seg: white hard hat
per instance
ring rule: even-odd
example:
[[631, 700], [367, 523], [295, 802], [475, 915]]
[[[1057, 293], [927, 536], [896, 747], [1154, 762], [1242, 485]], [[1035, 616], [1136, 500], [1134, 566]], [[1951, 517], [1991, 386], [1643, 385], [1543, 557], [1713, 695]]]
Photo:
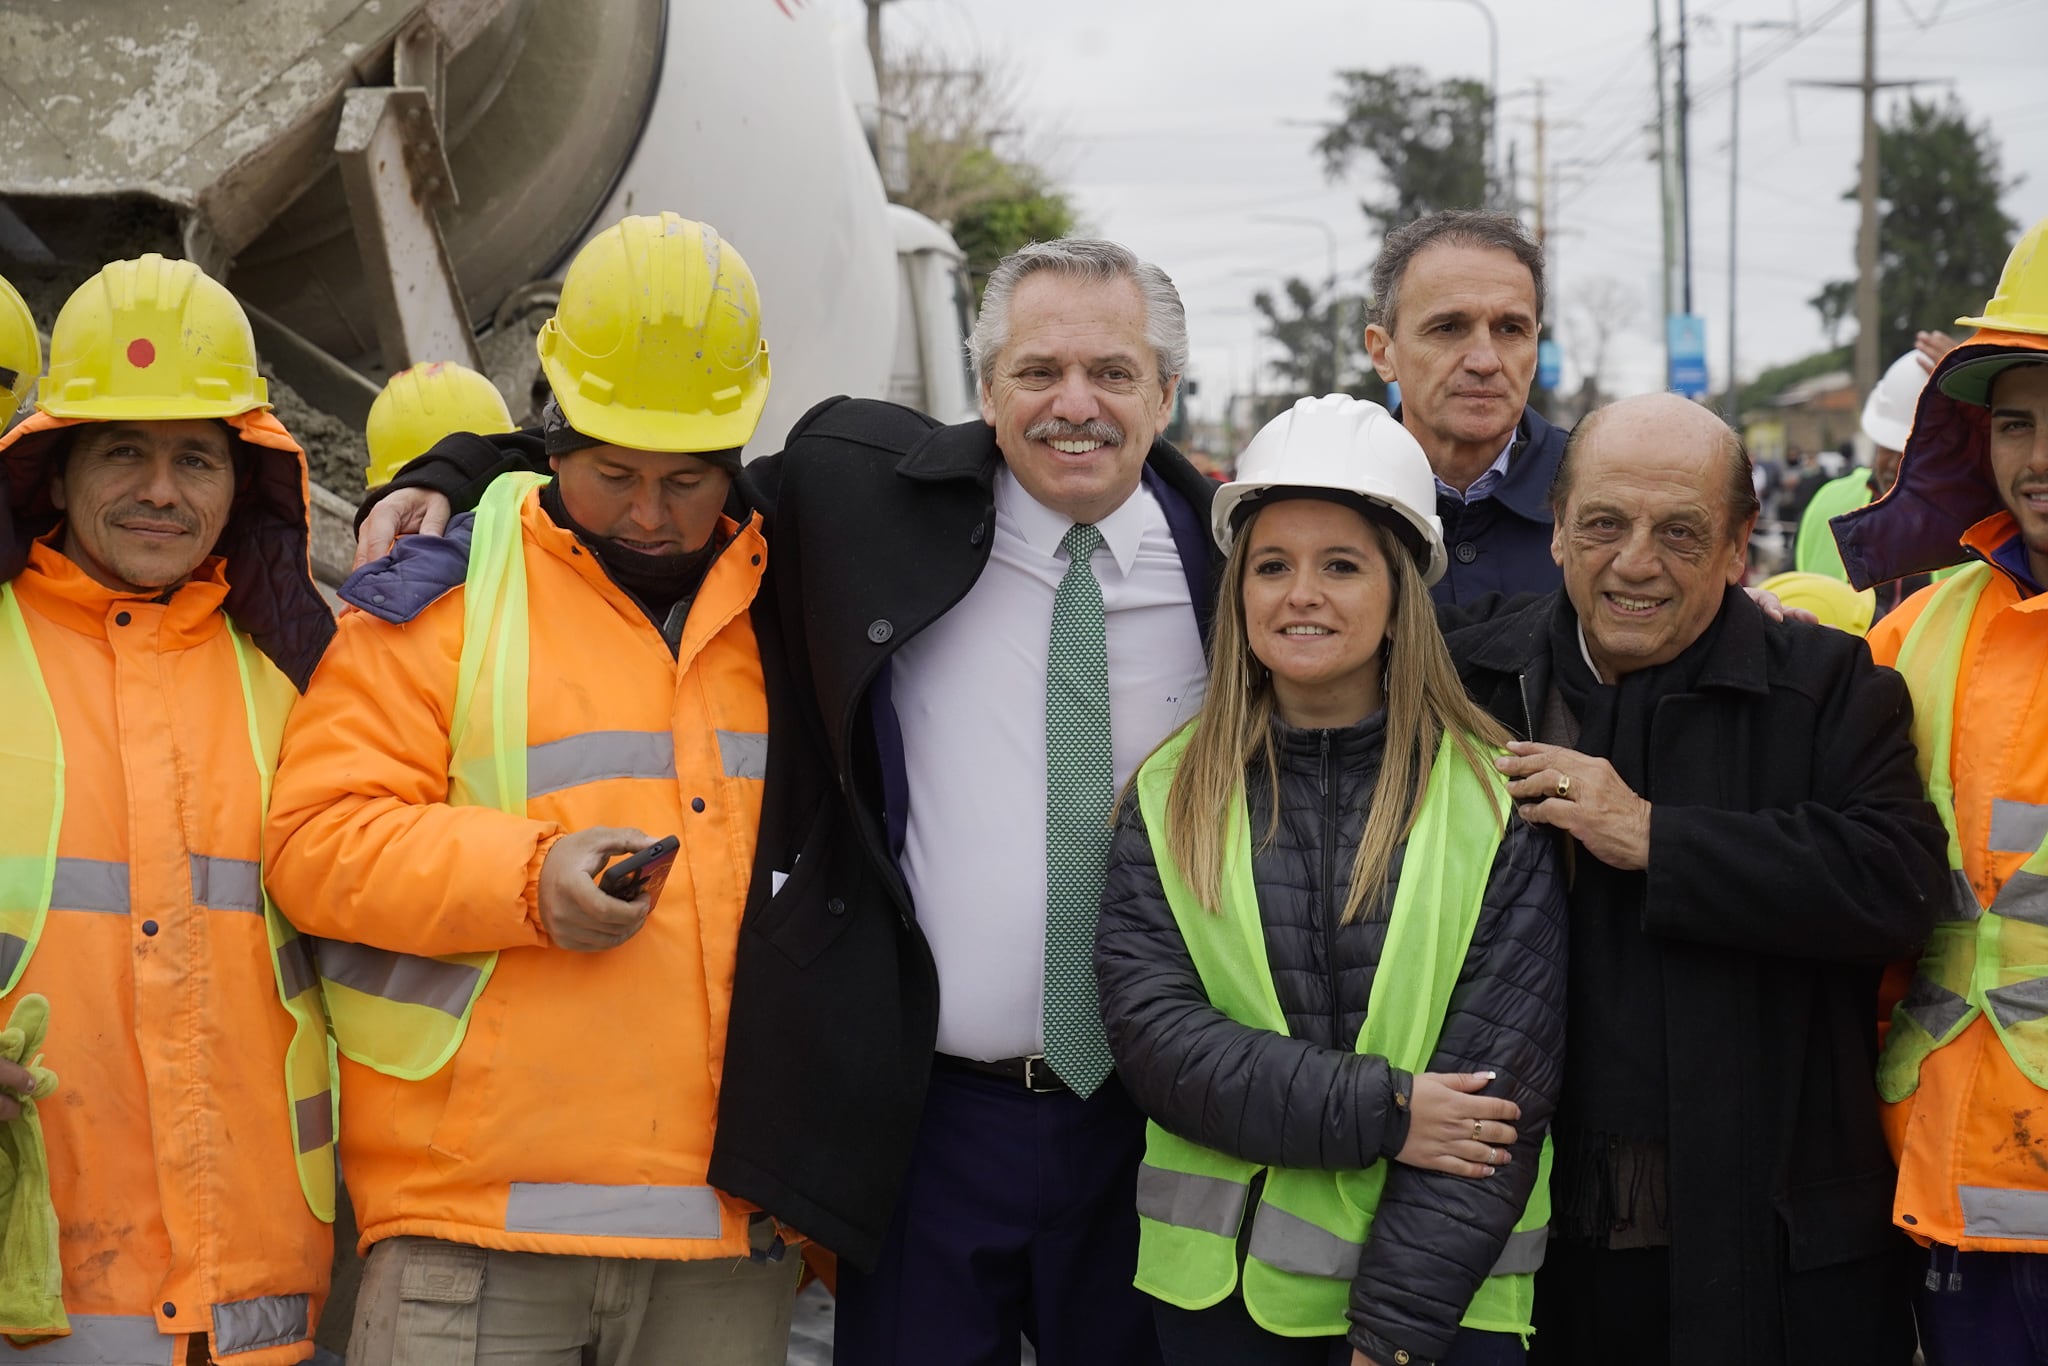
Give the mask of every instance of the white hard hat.
[[1904, 451], [1920, 393], [1930, 372], [1930, 367], [1918, 350], [1907, 352], [1894, 361], [1868, 396], [1861, 415], [1861, 430], [1879, 447], [1896, 451]]
[[1236, 479], [1218, 490], [1212, 509], [1212, 531], [1219, 546], [1228, 554], [1238, 529], [1233, 516], [1277, 488], [1321, 489], [1353, 494], [1370, 504], [1389, 510], [1400, 520], [1396, 527], [1413, 553], [1427, 585], [1435, 585], [1447, 569], [1447, 557], [1436, 507], [1436, 479], [1418, 441], [1381, 405], [1343, 395], [1303, 398], [1260, 430], [1238, 458]]

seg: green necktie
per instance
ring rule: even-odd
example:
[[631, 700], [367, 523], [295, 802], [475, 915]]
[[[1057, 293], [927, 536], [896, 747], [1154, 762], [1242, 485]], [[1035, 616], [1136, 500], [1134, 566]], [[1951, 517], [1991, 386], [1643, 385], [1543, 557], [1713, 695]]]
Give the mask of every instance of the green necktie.
[[1073, 1093], [1085, 1099], [1101, 1085], [1113, 1066], [1101, 1023], [1093, 964], [1094, 938], [1110, 840], [1114, 787], [1103, 597], [1089, 560], [1104, 541], [1093, 525], [1075, 524], [1062, 541], [1070, 564], [1055, 593], [1048, 647], [1046, 691], [1047, 790], [1047, 888], [1042, 1021], [1046, 1061]]

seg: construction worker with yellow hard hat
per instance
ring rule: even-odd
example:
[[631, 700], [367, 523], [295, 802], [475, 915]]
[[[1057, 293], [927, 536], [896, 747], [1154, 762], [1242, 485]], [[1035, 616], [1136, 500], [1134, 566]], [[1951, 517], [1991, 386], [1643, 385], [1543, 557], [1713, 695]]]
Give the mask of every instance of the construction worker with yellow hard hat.
[[2019, 241], [1983, 314], [1957, 320], [1975, 331], [1941, 361], [1921, 395], [1893, 493], [1836, 523], [1852, 585], [1961, 564], [1959, 571], [1911, 598], [1870, 633], [1873, 656], [1903, 673], [1912, 693], [1914, 736], [1930, 797], [1948, 829], [1954, 893], [1917, 965], [1891, 980], [1893, 1008], [1877, 1075], [1899, 1171], [1894, 1221], [1929, 1251], [1915, 1304], [1928, 1364], [2040, 1361], [2040, 1327], [2048, 1318], [2048, 1180], [2048, 904], [2048, 748], [2039, 739], [2048, 704], [2048, 368], [2048, 219]]
[[414, 365], [392, 376], [372, 404], [365, 431], [369, 457], [365, 484], [374, 489], [388, 482], [398, 469], [453, 433], [471, 433], [486, 437], [516, 430], [504, 399], [486, 376], [456, 362], [433, 361]]
[[0, 429], [4, 429], [25, 401], [41, 369], [40, 338], [28, 305], [11, 283], [0, 277], [0, 396], [4, 396], [4, 411], [0, 411]]
[[[800, 1258], [783, 1252], [794, 1236], [708, 1182], [739, 927], [752, 869], [767, 753], [768, 709], [754, 606], [768, 555], [758, 513], [727, 514], [728, 492], [770, 384], [755, 282], [739, 252], [706, 224], [665, 214], [630, 218], [599, 233], [573, 260], [537, 348], [553, 393], [539, 439], [550, 474], [506, 472], [444, 536], [415, 536], [348, 579], [340, 595], [354, 607], [288, 732], [271, 809], [272, 889], [300, 927], [316, 934], [346, 1094], [340, 1157], [368, 1255], [350, 1357], [361, 1362], [426, 1361], [459, 1341], [480, 1358], [549, 1361], [581, 1352], [624, 1365], [690, 1360], [760, 1366], [783, 1362]], [[528, 436], [482, 438], [523, 459]], [[599, 883], [614, 859], [647, 868]]]
[[152, 255], [108, 265], [76, 290], [55, 320], [37, 409], [0, 442], [0, 715], [0, 1020], [39, 996], [48, 1002], [43, 1061], [58, 1078], [56, 1093], [25, 1102], [21, 1067], [0, 1061], [0, 1122], [37, 1110], [49, 1179], [0, 1192], [0, 1229], [46, 1217], [48, 1239], [0, 1243], [0, 1331], [52, 1362], [177, 1363], [205, 1360], [275, 1366], [306, 1360], [328, 1282], [334, 1209], [334, 1091], [319, 990], [304, 945], [264, 893], [263, 812], [285, 719], [334, 630], [310, 573], [307, 476], [302, 450], [270, 411], [247, 318], [230, 293], [190, 263]]

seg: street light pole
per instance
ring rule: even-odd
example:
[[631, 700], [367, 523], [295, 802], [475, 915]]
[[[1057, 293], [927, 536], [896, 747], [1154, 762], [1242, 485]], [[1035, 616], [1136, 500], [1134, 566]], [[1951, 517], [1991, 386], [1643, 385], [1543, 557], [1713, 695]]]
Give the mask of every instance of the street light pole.
[[1342, 321], [1338, 307], [1337, 283], [1338, 279], [1337, 240], [1334, 230], [1322, 219], [1299, 215], [1255, 215], [1252, 221], [1314, 227], [1325, 235], [1328, 254], [1327, 288], [1329, 319], [1328, 326], [1332, 355], [1331, 392], [1341, 391]]
[[1737, 305], [1739, 290], [1739, 276], [1737, 271], [1740, 104], [1742, 75], [1741, 40], [1744, 29], [1784, 29], [1797, 27], [1787, 21], [1734, 22], [1731, 26], [1733, 45], [1731, 72], [1731, 119], [1729, 200], [1726, 418], [1731, 427], [1740, 430], [1740, 384], [1738, 376]]
[[1489, 111], [1488, 144], [1486, 150], [1487, 175], [1499, 185], [1499, 95], [1500, 91], [1498, 26], [1494, 15], [1486, 0], [1461, 0], [1476, 7], [1486, 19], [1489, 37]]

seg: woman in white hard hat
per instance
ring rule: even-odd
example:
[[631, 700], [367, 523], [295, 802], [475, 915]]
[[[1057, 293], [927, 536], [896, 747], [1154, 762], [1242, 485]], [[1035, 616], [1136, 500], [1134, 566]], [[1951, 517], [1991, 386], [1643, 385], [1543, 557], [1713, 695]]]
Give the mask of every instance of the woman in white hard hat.
[[1561, 1079], [1565, 954], [1562, 886], [1551, 841], [1517, 819], [1491, 762], [1506, 734], [1463, 693], [1427, 596], [1446, 563], [1430, 466], [1416, 441], [1378, 405], [1334, 396], [1303, 400], [1256, 435], [1214, 504], [1213, 535], [1227, 553], [1204, 710], [1139, 769], [1113, 845], [1098, 935], [1097, 968], [1107, 1032], [1123, 1082], [1152, 1119], [1137, 1191], [1142, 1243], [1135, 1283], [1153, 1296], [1168, 1366], [1522, 1361], [1548, 1216], [1546, 1131]]

